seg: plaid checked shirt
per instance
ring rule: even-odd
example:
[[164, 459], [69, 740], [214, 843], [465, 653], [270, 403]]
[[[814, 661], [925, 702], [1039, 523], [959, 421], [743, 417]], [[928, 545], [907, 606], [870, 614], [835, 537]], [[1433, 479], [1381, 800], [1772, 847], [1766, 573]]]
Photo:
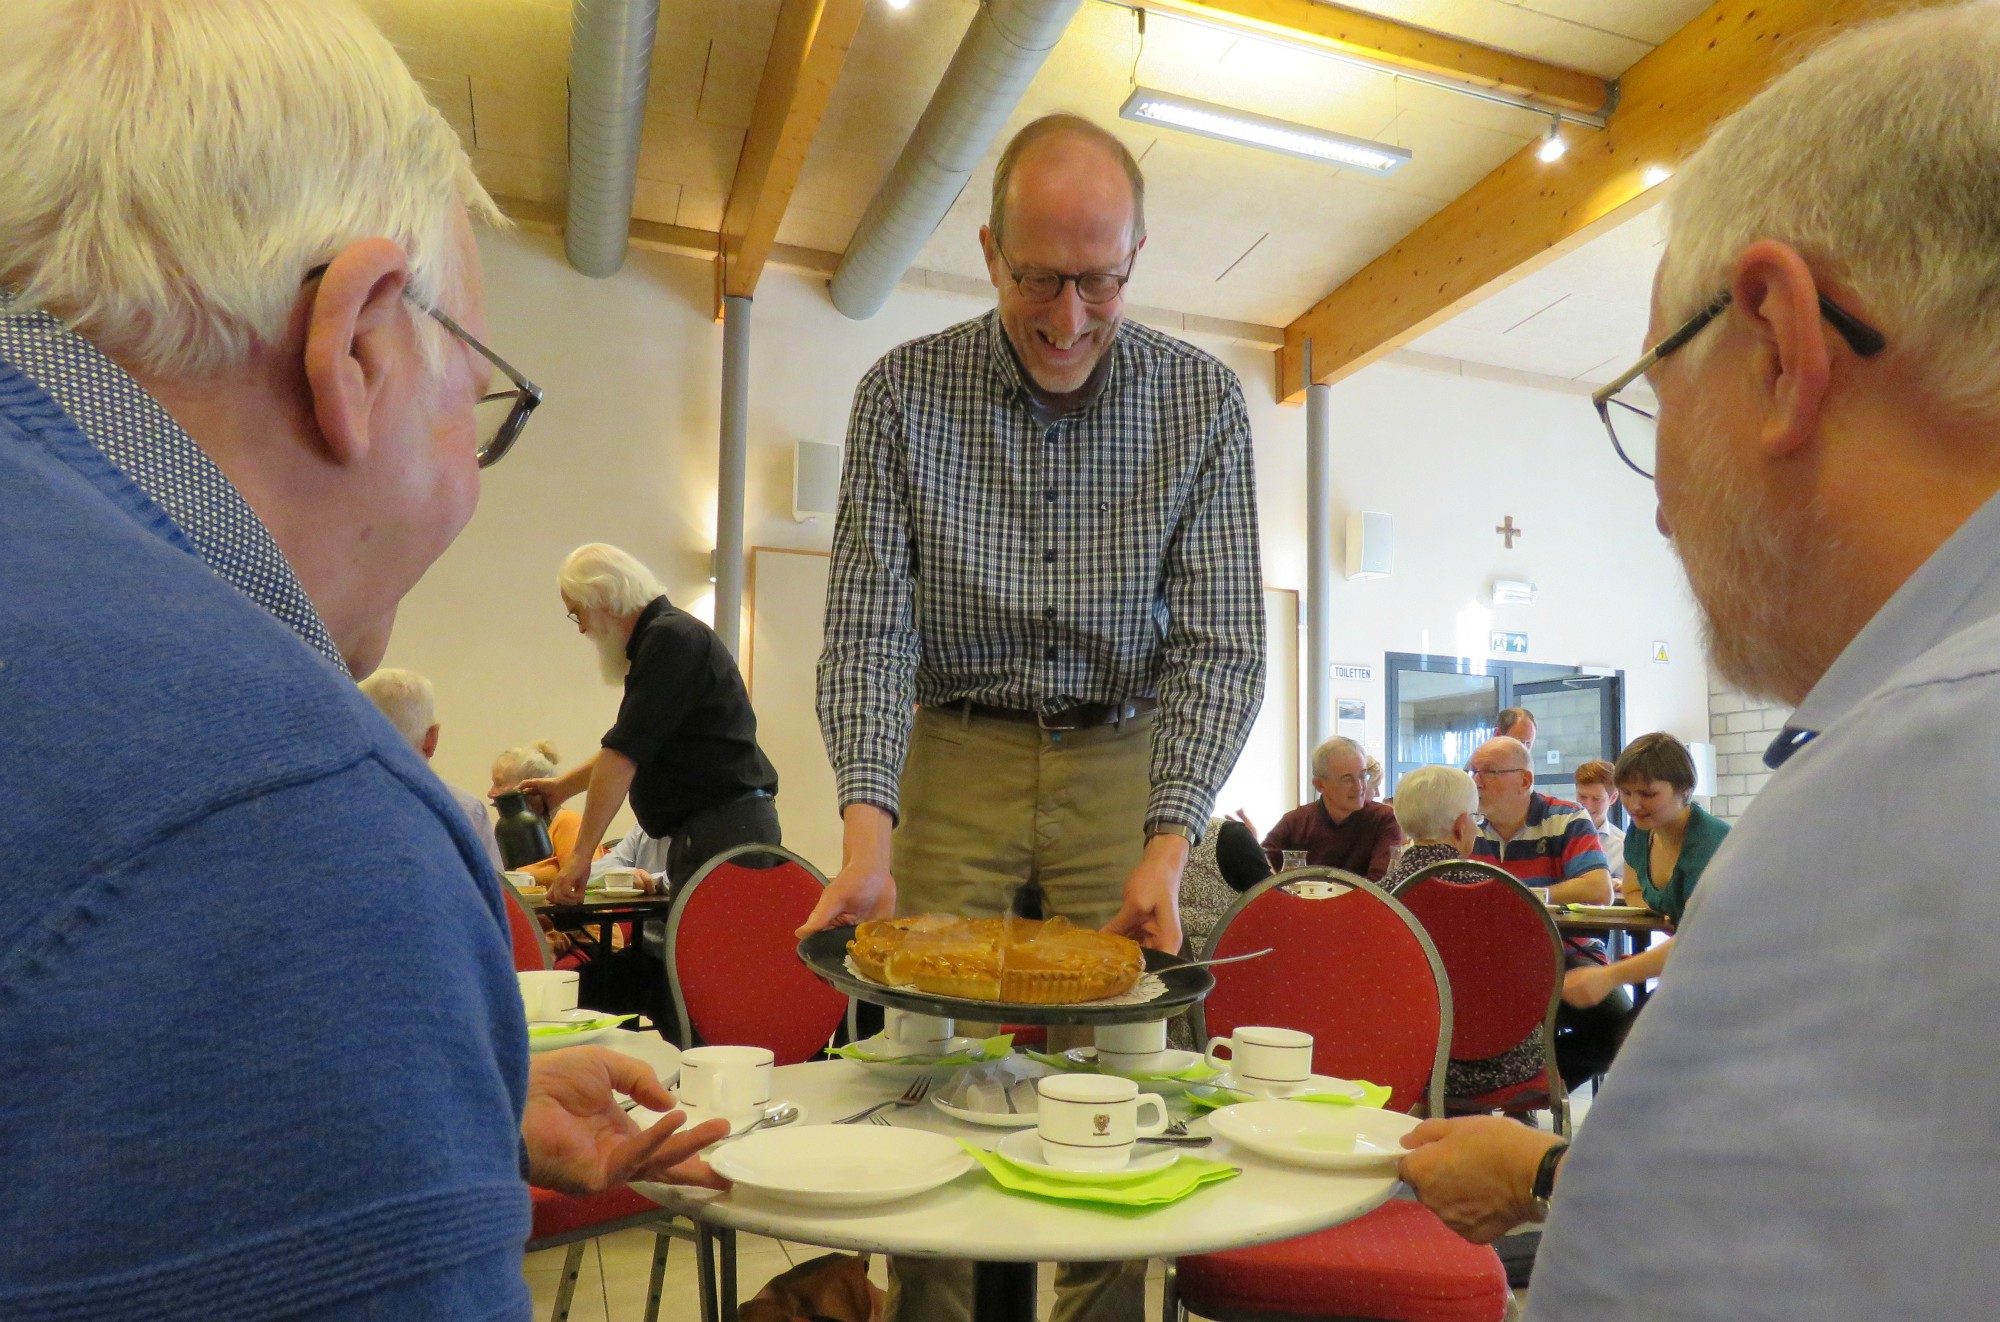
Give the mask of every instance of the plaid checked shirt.
[[1263, 611], [1250, 426], [1237, 377], [1207, 353], [1127, 320], [1119, 327], [1103, 389], [1089, 405], [1052, 421], [1039, 417], [995, 312], [893, 349], [859, 382], [851, 415], [818, 679], [818, 713], [843, 806], [862, 801], [894, 812], [915, 704], [977, 703], [1048, 712], [1151, 695], [1161, 707], [1152, 754], [1148, 823], [1173, 822], [1200, 834], [1261, 702], [1264, 676]]

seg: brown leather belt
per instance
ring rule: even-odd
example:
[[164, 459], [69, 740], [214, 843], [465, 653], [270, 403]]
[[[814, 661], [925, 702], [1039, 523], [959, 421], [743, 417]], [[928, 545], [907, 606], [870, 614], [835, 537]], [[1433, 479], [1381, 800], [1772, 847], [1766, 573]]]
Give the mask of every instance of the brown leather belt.
[[1132, 698], [1120, 703], [1085, 703], [1054, 712], [1004, 708], [967, 700], [946, 705], [935, 709], [979, 718], [1034, 725], [1047, 730], [1076, 730], [1120, 723], [1157, 710], [1159, 703], [1154, 697]]

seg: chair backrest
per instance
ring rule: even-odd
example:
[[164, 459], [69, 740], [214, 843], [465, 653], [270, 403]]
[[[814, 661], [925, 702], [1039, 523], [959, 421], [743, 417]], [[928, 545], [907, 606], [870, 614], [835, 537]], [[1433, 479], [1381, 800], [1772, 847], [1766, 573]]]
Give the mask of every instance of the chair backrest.
[[539, 923], [504, 880], [501, 884], [515, 968], [519, 971], [545, 970], [552, 966], [551, 954]]
[[1450, 982], [1454, 1011], [1450, 1055], [1457, 1060], [1484, 1060], [1513, 1049], [1541, 1025], [1552, 1041], [1554, 1019], [1560, 1000], [1563, 965], [1562, 942], [1545, 905], [1523, 884], [1495, 864], [1468, 860], [1443, 862], [1418, 869], [1393, 892], [1418, 919], [1438, 951]]
[[[1216, 986], [1200, 1007], [1197, 1029], [1226, 1037], [1245, 1024], [1294, 1028], [1314, 1035], [1314, 1071], [1336, 1077], [1364, 1079], [1391, 1088], [1391, 1109], [1443, 1115], [1443, 1086], [1452, 1019], [1451, 993], [1435, 949], [1412, 914], [1397, 900], [1359, 876], [1329, 868], [1306, 868], [1276, 875], [1245, 892], [1217, 924], [1202, 957], [1213, 958], [1271, 948], [1271, 955], [1214, 970]], [[1298, 881], [1333, 882], [1339, 889], [1323, 898], [1304, 898], [1283, 888]]]
[[812, 974], [798, 957], [795, 931], [810, 915], [826, 882], [825, 876], [797, 854], [777, 846], [753, 843], [729, 849], [713, 858], [682, 886], [670, 911], [666, 936], [669, 979], [683, 1044], [761, 1045], [772, 1051], [779, 1065], [810, 1060], [828, 1041], [846, 1012], [847, 998]]

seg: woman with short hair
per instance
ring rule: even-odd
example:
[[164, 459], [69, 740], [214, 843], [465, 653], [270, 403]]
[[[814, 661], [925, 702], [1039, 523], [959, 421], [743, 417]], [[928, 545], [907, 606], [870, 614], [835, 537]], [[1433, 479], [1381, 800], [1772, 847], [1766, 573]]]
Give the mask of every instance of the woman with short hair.
[[[1470, 855], [1479, 831], [1475, 819], [1479, 795], [1470, 774], [1454, 766], [1423, 766], [1403, 776], [1397, 785], [1394, 807], [1400, 827], [1409, 842], [1384, 879], [1383, 887], [1392, 891], [1421, 869], [1434, 864], [1460, 861]], [[1544, 1028], [1538, 1025], [1523, 1041], [1500, 1055], [1474, 1060], [1450, 1060], [1447, 1067], [1446, 1094], [1452, 1097], [1477, 1097], [1533, 1079], [1545, 1066]], [[1441, 873], [1440, 880], [1457, 884], [1477, 884], [1491, 878], [1469, 870], [1461, 875]]]
[[[1670, 734], [1659, 732], [1641, 736], [1626, 747], [1614, 769], [1621, 802], [1633, 821], [1624, 843], [1626, 873], [1620, 887], [1627, 904], [1643, 905], [1667, 918], [1677, 929], [1696, 886], [1731, 828], [1692, 802], [1697, 775], [1687, 747]], [[1564, 1000], [1580, 1008], [1596, 1005], [1620, 986], [1638, 985], [1663, 974], [1673, 942], [1672, 937], [1638, 954], [1607, 966], [1572, 969], [1565, 977]]]

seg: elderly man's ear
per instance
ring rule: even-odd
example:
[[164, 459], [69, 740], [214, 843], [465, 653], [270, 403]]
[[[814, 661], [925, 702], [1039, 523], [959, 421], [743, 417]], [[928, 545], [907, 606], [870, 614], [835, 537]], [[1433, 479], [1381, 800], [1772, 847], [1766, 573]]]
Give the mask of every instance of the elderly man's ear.
[[308, 295], [311, 300], [303, 347], [304, 373], [313, 398], [313, 411], [331, 462], [344, 466], [364, 461], [377, 438], [376, 427], [384, 399], [422, 379], [424, 370], [413, 317], [402, 296], [411, 275], [403, 249], [387, 239], [371, 238], [352, 243], [335, 257]]
[[1809, 267], [1795, 248], [1765, 239], [1749, 246], [1737, 259], [1732, 285], [1733, 306], [1740, 311], [1756, 344], [1756, 386], [1762, 419], [1758, 439], [1769, 458], [1793, 457], [1816, 436], [1831, 374], [1830, 328], [1823, 323], [1819, 305], [1820, 291]]

